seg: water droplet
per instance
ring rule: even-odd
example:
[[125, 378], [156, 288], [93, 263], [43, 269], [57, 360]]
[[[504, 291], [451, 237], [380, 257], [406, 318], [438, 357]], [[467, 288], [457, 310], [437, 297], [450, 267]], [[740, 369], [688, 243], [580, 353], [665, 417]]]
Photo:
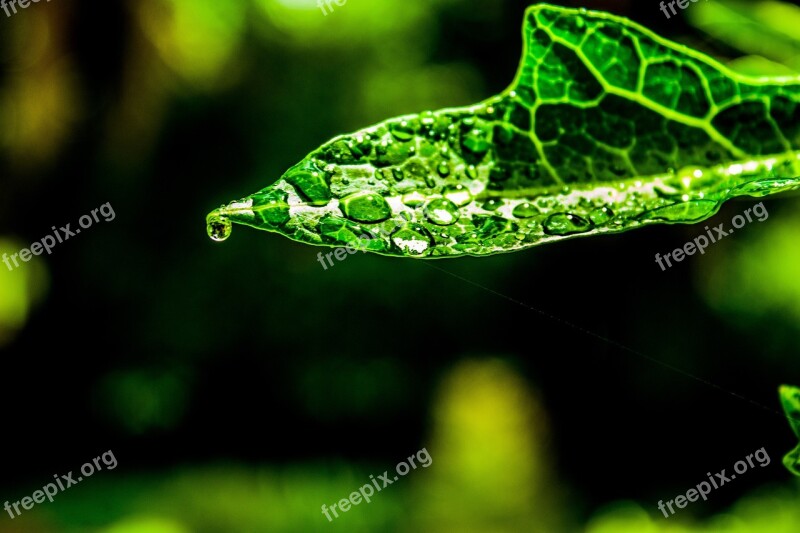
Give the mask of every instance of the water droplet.
[[427, 197], [421, 193], [417, 191], [413, 191], [402, 196], [402, 202], [406, 205], [410, 207], [417, 207], [425, 203]]
[[232, 224], [228, 218], [215, 214], [209, 216], [207, 223], [207, 232], [210, 238], [217, 242], [225, 241], [230, 235], [232, 231]]
[[374, 164], [377, 166], [385, 166], [400, 165], [410, 157], [412, 151], [412, 147], [411, 143], [395, 142], [390, 138], [384, 140], [376, 146]]
[[590, 212], [589, 217], [590, 221], [595, 225], [601, 225], [607, 222], [614, 217], [613, 211], [607, 207], [603, 206], [596, 209]]
[[468, 165], [465, 170], [465, 173], [468, 178], [473, 179], [477, 179], [478, 175], [477, 169], [476, 169], [475, 165]]
[[476, 235], [482, 239], [494, 238], [507, 233], [513, 233], [518, 231], [519, 227], [516, 223], [497, 215], [488, 216], [484, 215], [476, 215], [471, 219], [476, 229]]
[[400, 168], [396, 167], [392, 169], [392, 174], [394, 178], [398, 181], [402, 181], [404, 178], [404, 173], [402, 169]]
[[357, 135], [350, 139], [347, 145], [352, 154], [356, 159], [360, 159], [370, 154], [372, 147], [368, 137], [361, 135]]
[[681, 195], [682, 191], [668, 183], [664, 182], [659, 182], [661, 183], [656, 183], [653, 187], [654, 192], [660, 197], [666, 199], [671, 199]]
[[490, 199], [483, 204], [482, 208], [488, 211], [493, 211], [497, 209], [501, 206], [503, 205], [503, 201], [498, 199]]
[[490, 147], [490, 143], [487, 139], [487, 135], [484, 130], [477, 128], [473, 128], [470, 132], [462, 136], [462, 140], [461, 144], [463, 149], [477, 155], [482, 155], [486, 153]]
[[428, 173], [428, 171], [423, 164], [418, 161], [410, 161], [404, 168], [405, 172], [409, 173], [413, 178], [423, 179]]
[[433, 246], [434, 242], [432, 235], [421, 225], [417, 224], [409, 224], [394, 232], [391, 236], [392, 243], [406, 255], [417, 256], [424, 254]]
[[449, 165], [445, 162], [441, 162], [438, 166], [437, 169], [438, 173], [443, 177], [447, 177], [450, 173], [450, 169]]
[[455, 223], [459, 217], [459, 211], [455, 204], [449, 200], [442, 198], [431, 201], [425, 209], [428, 220], [438, 225], [450, 225]]
[[459, 185], [448, 187], [443, 192], [443, 196], [455, 204], [455, 205], [460, 207], [469, 204], [473, 198], [469, 190], [464, 186], [459, 184]]
[[328, 175], [324, 172], [316, 168], [309, 163], [302, 163], [285, 172], [284, 179], [293, 186], [304, 199], [312, 206], [323, 206], [328, 204], [331, 199], [331, 194], [327, 180]]
[[512, 213], [514, 217], [521, 218], [530, 218], [540, 214], [540, 212], [535, 206], [528, 202], [523, 202], [514, 207]]
[[388, 219], [391, 215], [391, 208], [383, 197], [379, 194], [367, 191], [361, 191], [348, 196], [340, 201], [340, 206], [344, 214], [348, 217], [359, 222], [372, 223], [376, 223]]
[[406, 142], [413, 139], [415, 133], [414, 128], [410, 125], [408, 121], [402, 119], [402, 121], [389, 124], [389, 129], [392, 135], [398, 140], [402, 142]]
[[544, 230], [547, 234], [554, 235], [568, 235], [587, 232], [593, 227], [592, 223], [574, 214], [562, 213], [557, 213], [550, 216], [544, 223]]

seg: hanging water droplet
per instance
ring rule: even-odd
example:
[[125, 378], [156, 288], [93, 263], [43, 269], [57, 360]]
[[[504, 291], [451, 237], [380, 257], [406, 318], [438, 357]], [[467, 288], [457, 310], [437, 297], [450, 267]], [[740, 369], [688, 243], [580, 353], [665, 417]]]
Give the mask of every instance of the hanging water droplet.
[[425, 208], [427, 218], [436, 225], [450, 225], [455, 223], [459, 217], [459, 211], [455, 204], [448, 200], [443, 198], [431, 201]]
[[470, 203], [473, 198], [469, 190], [464, 185], [457, 185], [446, 188], [443, 192], [443, 196], [455, 204], [455, 205], [460, 207]]
[[562, 213], [557, 213], [550, 216], [544, 223], [544, 231], [551, 235], [568, 235], [587, 232], [593, 227], [592, 223], [574, 214]]
[[215, 214], [213, 214], [208, 217], [207, 224], [207, 233], [211, 239], [217, 242], [225, 241], [230, 235], [232, 231], [232, 224], [228, 218]]

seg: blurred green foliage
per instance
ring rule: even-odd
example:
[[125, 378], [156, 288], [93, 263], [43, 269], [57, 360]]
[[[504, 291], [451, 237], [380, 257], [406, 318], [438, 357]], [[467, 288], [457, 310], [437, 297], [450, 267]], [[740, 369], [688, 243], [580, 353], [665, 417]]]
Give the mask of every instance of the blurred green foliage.
[[[389, 116], [477, 101], [504, 88], [517, 66], [522, 1], [414, 0], [349, 1], [325, 17], [311, 0], [131, 0], [123, 3], [41, 2], [1, 22], [2, 68], [0, 79], [0, 252], [13, 252], [109, 199], [119, 215], [113, 225], [99, 226], [15, 271], [0, 266], [0, 348], [3, 359], [4, 452], [3, 501], [28, 496], [57, 473], [76, 469], [92, 450], [113, 448], [120, 463], [15, 519], [0, 518], [0, 533], [149, 533], [286, 531], [588, 531], [594, 533], [709, 531], [792, 533], [800, 529], [798, 485], [780, 468], [766, 469], [667, 520], [657, 512], [657, 499], [684, 489], [718, 463], [764, 444], [772, 454], [797, 443], [782, 418], [749, 411], [749, 407], [548, 318], [561, 315], [604, 338], [623, 340], [644, 353], [772, 406], [777, 383], [797, 381], [798, 302], [796, 197], [769, 200], [770, 221], [710, 248], [705, 256], [667, 274], [658, 272], [651, 255], [695, 236], [691, 225], [549, 248], [546, 252], [459, 261], [435, 268], [364, 255], [323, 272], [311, 252], [283, 239], [244, 235], [216, 248], [201, 229], [207, 206], [273, 180], [314, 145]], [[701, 30], [662, 17], [656, 5], [637, 2], [586, 2], [636, 19], [724, 60], [737, 58], [752, 73], [796, 70], [795, 8], [773, 2], [733, 3], [714, 0], [686, 10]], [[432, 454], [432, 467], [416, 471], [329, 524], [319, 506], [336, 501], [423, 446]], [[727, 12], [751, 17], [746, 26], [736, 17], [725, 32], [709, 28]], [[489, 291], [508, 295], [547, 311], [532, 312]], [[734, 205], [719, 215], [722, 221], [741, 211]]]

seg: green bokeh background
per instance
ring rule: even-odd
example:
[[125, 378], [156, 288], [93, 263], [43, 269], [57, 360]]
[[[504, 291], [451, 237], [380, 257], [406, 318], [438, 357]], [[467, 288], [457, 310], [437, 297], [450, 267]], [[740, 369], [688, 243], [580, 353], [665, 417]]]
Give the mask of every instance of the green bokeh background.
[[[0, 265], [0, 404], [3, 408], [0, 504], [29, 496], [51, 480], [112, 449], [118, 463], [13, 519], [0, 511], [0, 532], [124, 533], [365, 531], [630, 533], [707, 531], [786, 533], [800, 530], [800, 493], [779, 458], [797, 443], [778, 409], [777, 386], [800, 381], [799, 198], [787, 196], [765, 200], [769, 216], [663, 273], [652, 260], [704, 232], [699, 226], [665, 226], [541, 247], [508, 255], [429, 262], [357, 254], [323, 271], [315, 248], [239, 226], [224, 244], [211, 242], [204, 230], [209, 210], [268, 185], [311, 150], [331, 137], [398, 115], [474, 103], [502, 90], [512, 80], [521, 51], [520, 28], [526, 2], [491, 0], [349, 0], [325, 16], [311, 0], [136, 0], [113, 2], [52, 0], [0, 18], [0, 252], [13, 253], [109, 201], [116, 214], [12, 272]], [[563, 2], [620, 13], [751, 74], [800, 72], [800, 10], [788, 2], [715, 2], [698, 2], [667, 21], [654, 1]], [[656, 507], [763, 446], [772, 460], [666, 520]], [[329, 523], [319, 509], [337, 502], [423, 447], [434, 460]], [[744, 200], [727, 204], [710, 224], [726, 222], [756, 202]]]

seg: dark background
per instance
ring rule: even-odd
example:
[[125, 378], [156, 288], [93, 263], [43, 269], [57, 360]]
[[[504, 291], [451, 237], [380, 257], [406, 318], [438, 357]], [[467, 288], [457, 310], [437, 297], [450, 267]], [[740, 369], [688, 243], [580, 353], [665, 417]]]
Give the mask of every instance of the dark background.
[[[445, 531], [462, 506], [428, 519], [430, 505], [413, 506], [429, 476], [449, 460], [439, 408], [449, 378], [466, 365], [499, 364], [531, 394], [545, 421], [526, 428], [538, 444], [559, 503], [543, 511], [560, 517], [499, 518], [489, 501], [474, 530], [535, 531], [548, 520], [575, 531], [613, 502], [631, 501], [660, 526], [666, 522], [655, 507], [764, 446], [772, 460], [670, 519], [708, 518], [755, 494], [789, 490], [783, 504], [797, 506], [796, 485], [779, 460], [795, 443], [776, 400], [779, 383], [800, 383], [797, 343], [800, 291], [796, 245], [790, 238], [800, 223], [796, 197], [763, 200], [771, 216], [663, 273], [654, 262], [655, 252], [667, 253], [703, 232], [699, 226], [659, 226], [611, 236], [573, 240], [506, 255], [428, 262], [358, 254], [324, 272], [315, 258], [319, 249], [239, 226], [224, 244], [213, 243], [205, 233], [205, 215], [215, 207], [268, 185], [308, 152], [333, 136], [400, 114], [473, 103], [505, 89], [519, 62], [523, 1], [371, 1], [351, 0], [326, 17], [310, 8], [290, 20], [291, 2], [255, 1], [230, 9], [205, 1], [84, 2], [55, 0], [34, 5], [9, 18], [0, 11], [2, 155], [0, 162], [0, 238], [10, 254], [109, 201], [117, 218], [89, 229], [11, 274], [0, 268], [0, 296], [19, 293], [26, 304], [0, 327], [3, 462], [0, 499], [14, 501], [111, 448], [120, 464], [13, 520], [0, 517], [0, 531], [98, 531], [138, 514], [165, 516], [193, 531], [407, 530]], [[667, 36], [727, 61], [748, 53], [695, 28], [687, 15], [666, 19], [655, 2], [580, 2], [627, 16]], [[317, 511], [426, 445], [434, 460], [432, 469], [414, 473], [387, 493], [330, 524]], [[283, 478], [264, 506], [265, 519], [220, 527], [202, 518], [220, 511], [215, 494], [237, 494], [253, 471]], [[491, 445], [493, 411], [467, 388], [462, 408], [487, 416], [484, 437]], [[226, 30], [232, 48], [214, 65], [216, 30], [239, 9], [239, 21]], [[729, 202], [709, 223], [727, 222], [757, 200]], [[491, 491], [492, 480], [448, 486], [449, 497], [460, 506], [459, 491]], [[209, 11], [201, 23], [172, 28], [169, 22], [195, 9]], [[191, 486], [192, 506], [169, 491], [178, 477]], [[230, 517], [252, 515], [243, 509], [260, 503], [232, 497]], [[118, 531], [182, 531], [145, 526]], [[293, 504], [315, 519], [293, 515]]]

